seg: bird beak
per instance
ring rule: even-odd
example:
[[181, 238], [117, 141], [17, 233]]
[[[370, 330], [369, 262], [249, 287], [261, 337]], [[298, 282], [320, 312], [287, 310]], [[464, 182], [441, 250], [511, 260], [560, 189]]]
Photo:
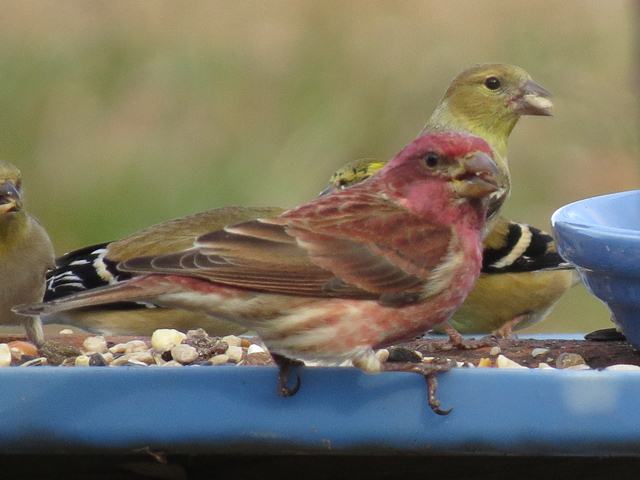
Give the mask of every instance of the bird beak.
[[492, 158], [483, 152], [475, 152], [467, 157], [464, 163], [464, 168], [461, 174], [457, 175], [453, 181], [453, 187], [458, 196], [466, 198], [482, 198], [501, 189], [499, 183], [500, 173], [496, 164]]
[[4, 183], [0, 184], [0, 214], [3, 214], [20, 210], [22, 206], [21, 197], [20, 192], [12, 181], [6, 180]]
[[514, 101], [514, 111], [522, 115], [532, 115], [551, 116], [553, 113], [553, 104], [550, 99], [551, 93], [543, 87], [530, 79], [524, 85], [521, 92]]

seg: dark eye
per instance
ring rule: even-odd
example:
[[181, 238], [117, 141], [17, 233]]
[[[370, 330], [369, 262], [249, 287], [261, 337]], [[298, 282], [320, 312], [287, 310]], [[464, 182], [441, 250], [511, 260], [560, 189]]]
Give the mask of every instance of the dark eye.
[[484, 83], [487, 88], [491, 90], [495, 90], [499, 88], [500, 88], [501, 84], [500, 80], [496, 77], [494, 76], [490, 76], [485, 79]]
[[424, 157], [423, 159], [426, 166], [430, 168], [433, 168], [439, 165], [440, 161], [440, 157], [437, 153], [433, 152], [428, 152]]

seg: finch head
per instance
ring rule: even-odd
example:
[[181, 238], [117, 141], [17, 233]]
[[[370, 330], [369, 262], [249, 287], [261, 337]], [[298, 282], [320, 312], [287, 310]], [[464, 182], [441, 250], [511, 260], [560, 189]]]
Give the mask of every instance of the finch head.
[[436, 109], [427, 125], [426, 130], [460, 129], [482, 135], [485, 139], [499, 139], [504, 144], [521, 115], [552, 115], [553, 104], [550, 99], [551, 93], [535, 82], [525, 70], [517, 66], [504, 64], [480, 64], [463, 71], [452, 81], [442, 101]]
[[444, 204], [450, 200], [461, 199], [484, 199], [499, 189], [499, 170], [493, 158], [493, 152], [487, 143], [478, 137], [458, 132], [438, 132], [424, 135], [415, 140], [403, 150], [380, 172], [379, 177], [392, 179], [390, 188], [408, 199], [407, 205], [425, 205], [417, 210], [426, 211], [427, 205], [432, 204], [428, 209], [439, 208], [440, 201]]
[[22, 207], [21, 184], [21, 173], [18, 168], [8, 163], [0, 161], [0, 216], [5, 216], [12, 213], [20, 211]]

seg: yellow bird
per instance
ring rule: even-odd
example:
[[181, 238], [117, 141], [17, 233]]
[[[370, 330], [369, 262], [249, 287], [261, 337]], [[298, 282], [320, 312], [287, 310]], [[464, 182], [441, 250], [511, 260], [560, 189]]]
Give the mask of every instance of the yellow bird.
[[44, 344], [44, 335], [39, 317], [29, 318], [13, 313], [11, 309], [16, 305], [34, 301], [42, 301], [45, 285], [45, 275], [48, 269], [53, 267], [55, 258], [53, 246], [45, 230], [40, 223], [24, 209], [21, 171], [12, 164], [0, 161], [0, 282], [0, 325], [24, 325], [28, 339], [37, 345]]
[[501, 337], [511, 337], [512, 331], [527, 327], [546, 318], [563, 294], [579, 281], [579, 276], [573, 267], [562, 259], [556, 251], [555, 243], [551, 235], [527, 224], [512, 222], [499, 217], [484, 242], [483, 263], [483, 270], [473, 290], [449, 322], [458, 332], [465, 334], [493, 333]]
[[[508, 146], [508, 138], [521, 116], [528, 115], [551, 116], [553, 107], [550, 92], [534, 81], [525, 70], [517, 66], [506, 64], [479, 64], [464, 70], [453, 79], [443, 97], [420, 133], [453, 130], [472, 134], [482, 138], [491, 146], [495, 153], [495, 159], [500, 171], [501, 190], [494, 195], [489, 215], [492, 221], [509, 194], [511, 186], [511, 181], [507, 158]], [[339, 169], [331, 178], [329, 186], [323, 193], [327, 193], [336, 186], [345, 187], [367, 178], [383, 167], [386, 162], [368, 159], [351, 162]]]

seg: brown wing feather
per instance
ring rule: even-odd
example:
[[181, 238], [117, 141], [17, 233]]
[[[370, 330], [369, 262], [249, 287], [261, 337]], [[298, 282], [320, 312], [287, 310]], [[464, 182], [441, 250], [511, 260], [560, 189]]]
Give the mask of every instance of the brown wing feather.
[[192, 247], [196, 238], [208, 232], [220, 229], [227, 225], [242, 222], [261, 217], [278, 215], [285, 210], [274, 207], [223, 207], [167, 221], [151, 226], [115, 242], [109, 244], [106, 258], [114, 262], [118, 262], [145, 255], [161, 255], [187, 249]]
[[[447, 253], [451, 233], [449, 228], [432, 225], [380, 196], [349, 194], [345, 191], [343, 195], [316, 200], [314, 210], [306, 207], [287, 212], [277, 218], [254, 220], [234, 225], [199, 237], [194, 247], [188, 250], [169, 255], [131, 259], [121, 264], [120, 269], [142, 273], [172, 273], [194, 276], [237, 287], [284, 294], [327, 297], [378, 298], [382, 295], [419, 292], [429, 274]], [[371, 238], [371, 231], [378, 232], [376, 238]]]

